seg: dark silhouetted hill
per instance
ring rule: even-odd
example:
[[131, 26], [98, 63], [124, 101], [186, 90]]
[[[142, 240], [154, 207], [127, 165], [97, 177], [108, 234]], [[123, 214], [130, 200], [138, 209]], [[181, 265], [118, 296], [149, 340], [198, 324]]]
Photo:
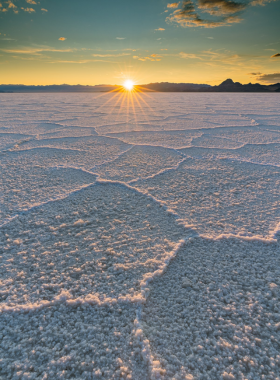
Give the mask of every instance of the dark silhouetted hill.
[[272, 85], [266, 86], [269, 87], [271, 91], [274, 91], [279, 92], [280, 88], [280, 83], [277, 83]]
[[253, 83], [246, 84], [242, 84], [238, 82], [233, 82], [233, 80], [232, 79], [228, 79], [224, 81], [219, 85], [217, 86], [212, 86], [211, 88], [206, 90], [206, 91], [215, 92], [264, 92], [275, 91], [272, 87], [270, 90], [269, 86], [258, 84], [260, 83], [252, 84]]

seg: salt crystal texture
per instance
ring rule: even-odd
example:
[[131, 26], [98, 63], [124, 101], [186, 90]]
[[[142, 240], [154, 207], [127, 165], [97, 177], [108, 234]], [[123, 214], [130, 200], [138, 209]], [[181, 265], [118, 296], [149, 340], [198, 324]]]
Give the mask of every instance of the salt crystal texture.
[[279, 234], [280, 230], [280, 126], [279, 99], [276, 94], [169, 94], [151, 93], [142, 104], [135, 102], [133, 111], [112, 102], [112, 95], [82, 94], [0, 94], [0, 339], [0, 379], [45, 379], [218, 380], [280, 380], [280, 264]]

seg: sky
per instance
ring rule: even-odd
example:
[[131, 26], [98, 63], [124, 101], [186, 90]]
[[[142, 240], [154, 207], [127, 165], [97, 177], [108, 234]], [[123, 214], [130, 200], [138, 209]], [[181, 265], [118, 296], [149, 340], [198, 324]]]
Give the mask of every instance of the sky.
[[215, 85], [228, 78], [244, 83], [258, 83], [267, 84], [280, 82], [280, 0], [185, 0], [178, 2], [170, 2], [163, 0], [13, 0], [0, 0], [0, 84], [46, 85], [67, 83], [87, 85], [108, 84], [121, 84], [128, 78], [139, 84], [158, 82], [203, 83]]

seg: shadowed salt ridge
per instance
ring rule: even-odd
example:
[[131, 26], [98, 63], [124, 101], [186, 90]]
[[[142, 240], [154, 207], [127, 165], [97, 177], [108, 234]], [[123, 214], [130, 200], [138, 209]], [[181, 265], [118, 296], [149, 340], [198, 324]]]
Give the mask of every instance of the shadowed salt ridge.
[[[275, 379], [279, 378], [279, 291], [278, 274], [279, 248], [276, 239], [280, 229], [279, 214], [279, 151], [280, 133], [279, 100], [276, 94], [171, 94], [150, 94], [142, 108], [135, 106], [135, 115], [109, 101], [111, 95], [71, 94], [44, 95], [38, 100], [38, 95], [0, 94], [1, 180], [1, 209], [4, 225], [0, 227], [1, 275], [0, 293], [2, 306], [1, 313], [0, 378], [51, 379], [55, 378], [108, 379], [234, 379]], [[189, 239], [197, 233], [210, 237]]]

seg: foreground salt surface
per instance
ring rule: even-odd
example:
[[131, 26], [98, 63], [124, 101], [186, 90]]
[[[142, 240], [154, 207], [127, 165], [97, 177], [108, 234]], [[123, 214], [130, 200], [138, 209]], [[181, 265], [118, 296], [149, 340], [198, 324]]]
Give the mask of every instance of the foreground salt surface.
[[280, 227], [279, 197], [280, 177], [280, 123], [278, 94], [148, 94], [140, 107], [136, 101], [133, 109], [115, 107], [108, 94], [101, 96], [87, 94], [31, 95], [1, 94], [0, 155], [1, 159], [0, 188], [0, 379], [179, 379], [280, 379], [280, 340], [279, 245], [277, 238]]

